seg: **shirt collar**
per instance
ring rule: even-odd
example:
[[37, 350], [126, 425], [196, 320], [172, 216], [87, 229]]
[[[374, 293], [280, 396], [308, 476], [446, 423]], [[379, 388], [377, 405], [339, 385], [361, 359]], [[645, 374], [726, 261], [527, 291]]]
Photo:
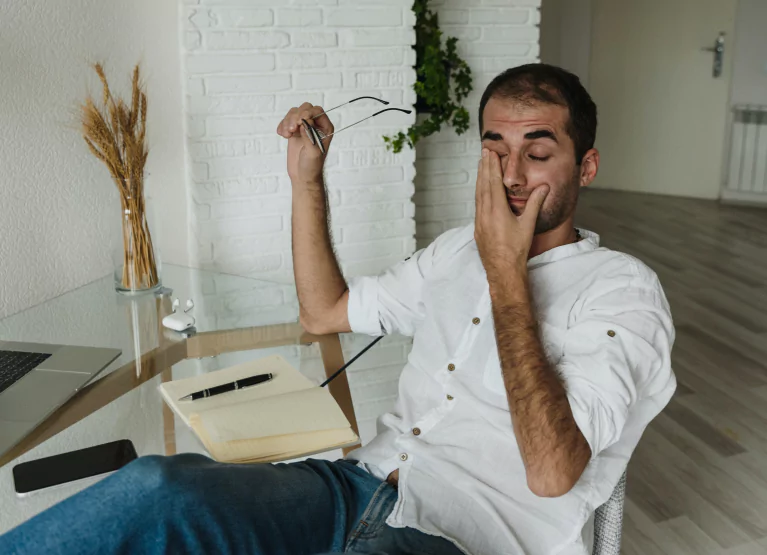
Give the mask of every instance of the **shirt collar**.
[[532, 269], [539, 266], [595, 250], [600, 247], [600, 236], [597, 234], [588, 230], [578, 228], [581, 234], [582, 240], [577, 242], [559, 246], [538, 255], [528, 260], [528, 268]]
[[[594, 232], [579, 228], [582, 240], [577, 242], [556, 247], [538, 255], [528, 260], [528, 269], [532, 269], [539, 266], [595, 250], [600, 247], [600, 236]], [[474, 221], [463, 229], [464, 241], [470, 242], [473, 249], [478, 250], [474, 238]]]

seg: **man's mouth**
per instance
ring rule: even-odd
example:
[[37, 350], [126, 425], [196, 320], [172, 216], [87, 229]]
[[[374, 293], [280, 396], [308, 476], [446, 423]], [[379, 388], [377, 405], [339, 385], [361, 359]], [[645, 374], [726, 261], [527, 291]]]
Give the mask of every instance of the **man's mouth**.
[[514, 197], [507, 195], [507, 199], [509, 203], [520, 207], [525, 205], [528, 199], [519, 197]]
[[514, 197], [507, 195], [507, 200], [510, 208], [513, 214], [520, 217], [522, 213], [526, 204], [527, 199], [518, 197]]

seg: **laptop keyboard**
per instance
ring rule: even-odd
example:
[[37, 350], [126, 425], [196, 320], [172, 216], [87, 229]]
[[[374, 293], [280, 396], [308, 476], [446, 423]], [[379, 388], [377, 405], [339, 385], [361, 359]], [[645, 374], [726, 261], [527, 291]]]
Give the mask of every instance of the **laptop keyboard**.
[[51, 354], [10, 351], [0, 350], [0, 394], [52, 355]]

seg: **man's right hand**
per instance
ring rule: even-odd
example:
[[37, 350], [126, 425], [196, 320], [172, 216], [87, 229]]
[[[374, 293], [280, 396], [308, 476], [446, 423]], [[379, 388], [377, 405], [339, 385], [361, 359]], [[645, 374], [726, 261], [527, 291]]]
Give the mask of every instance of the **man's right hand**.
[[[333, 133], [334, 127], [326, 114], [316, 117], [324, 111], [322, 107], [305, 103], [298, 107], [290, 109], [277, 128], [277, 133], [288, 140], [287, 168], [289, 177], [293, 183], [320, 183], [322, 179], [322, 173], [325, 157], [317, 145], [313, 144], [302, 123], [302, 118], [310, 125], [320, 130], [327, 135]], [[332, 137], [323, 140], [323, 144], [327, 152], [329, 148]]]

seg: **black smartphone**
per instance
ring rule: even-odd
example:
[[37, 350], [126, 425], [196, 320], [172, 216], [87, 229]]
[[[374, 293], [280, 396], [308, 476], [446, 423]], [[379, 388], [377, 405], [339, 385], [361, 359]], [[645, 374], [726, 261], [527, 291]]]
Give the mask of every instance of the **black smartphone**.
[[125, 439], [98, 445], [61, 454], [21, 463], [13, 467], [13, 476], [17, 495], [22, 496], [35, 491], [70, 482], [115, 471], [137, 458], [135, 448], [130, 440]]

